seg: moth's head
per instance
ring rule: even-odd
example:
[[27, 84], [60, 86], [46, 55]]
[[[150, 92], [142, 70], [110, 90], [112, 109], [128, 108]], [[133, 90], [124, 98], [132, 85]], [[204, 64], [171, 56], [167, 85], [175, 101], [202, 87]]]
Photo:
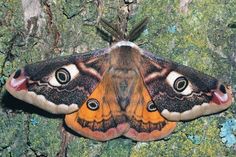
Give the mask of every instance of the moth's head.
[[[131, 52], [131, 49], [133, 49], [133, 51], [137, 51], [141, 53], [143, 53], [143, 51], [139, 46], [132, 42], [126, 40], [122, 40], [122, 41], [117, 42], [112, 45], [107, 51], [111, 52], [113, 51], [117, 51], [118, 49], [127, 48], [125, 49], [129, 48]], [[125, 53], [127, 53], [126, 51]]]

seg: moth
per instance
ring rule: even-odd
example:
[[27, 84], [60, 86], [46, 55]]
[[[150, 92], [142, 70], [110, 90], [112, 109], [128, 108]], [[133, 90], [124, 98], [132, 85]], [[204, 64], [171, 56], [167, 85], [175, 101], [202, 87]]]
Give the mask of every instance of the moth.
[[233, 101], [231, 87], [222, 83], [213, 77], [209, 76], [191, 68], [157, 56], [141, 48], [131, 41], [135, 39], [146, 24], [148, 20], [144, 20], [133, 29], [129, 35], [125, 35], [116, 29], [103, 19], [102, 21], [109, 31], [118, 41], [110, 47], [86, 53], [72, 55], [39, 62], [34, 64], [28, 65], [18, 70], [10, 76], [6, 83], [6, 88], [9, 93], [15, 97], [54, 114], [65, 114], [65, 123], [76, 132], [86, 137], [101, 141], [106, 141], [121, 136], [125, 136], [136, 141], [150, 141], [163, 138], [170, 134], [176, 126], [176, 122], [181, 121], [191, 120], [201, 116], [212, 114], [227, 109]]

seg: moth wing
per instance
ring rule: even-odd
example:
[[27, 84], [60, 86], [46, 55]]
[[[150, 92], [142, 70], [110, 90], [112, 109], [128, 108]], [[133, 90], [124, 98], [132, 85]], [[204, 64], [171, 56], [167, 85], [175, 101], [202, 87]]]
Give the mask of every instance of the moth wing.
[[27, 102], [52, 113], [62, 114], [70, 113], [78, 109], [85, 101], [91, 94], [102, 79], [103, 76], [108, 67], [108, 61], [109, 55], [106, 51], [106, 49], [104, 49], [82, 54], [78, 54], [65, 57], [59, 57], [55, 59], [43, 61], [33, 64], [27, 65], [23, 68], [18, 70], [10, 76], [6, 83], [6, 88], [9, 93], [15, 97], [19, 99]]
[[120, 107], [117, 103], [114, 89], [111, 83], [111, 77], [108, 73], [104, 75], [104, 77], [102, 81], [96, 88], [94, 91], [78, 110], [73, 113], [65, 115], [65, 121], [66, 125], [76, 132], [86, 137], [100, 141], [104, 141], [118, 137], [124, 133], [129, 127], [128, 123], [126, 118], [122, 112]]
[[230, 106], [233, 100], [231, 87], [223, 84], [216, 79], [191, 68], [177, 63], [160, 58], [147, 51], [143, 51], [141, 55], [141, 59], [139, 69], [144, 81], [144, 83], [153, 101], [162, 115], [169, 120], [177, 121], [182, 120], [188, 120], [196, 118], [200, 116], [215, 113], [224, 110]]
[[131, 101], [129, 105], [126, 109], [126, 114], [129, 120], [130, 129], [123, 135], [137, 141], [150, 141], [159, 139], [163, 138], [167, 136], [174, 130], [176, 126], [176, 122], [171, 122], [167, 120], [162, 116], [153, 102], [146, 88], [143, 83], [142, 79], [140, 77], [139, 80], [134, 90]]

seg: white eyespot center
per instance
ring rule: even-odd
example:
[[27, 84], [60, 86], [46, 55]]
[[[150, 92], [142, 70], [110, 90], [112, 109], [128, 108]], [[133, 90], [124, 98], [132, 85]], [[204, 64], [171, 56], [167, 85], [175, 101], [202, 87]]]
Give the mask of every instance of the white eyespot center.
[[78, 76], [79, 75], [79, 71], [76, 65], [72, 64], [68, 64], [70, 65], [66, 65], [55, 70], [49, 78], [49, 84], [53, 86], [61, 86], [68, 83]]
[[60, 84], [64, 84], [68, 83], [71, 79], [71, 77], [69, 71], [68, 72], [65, 68], [61, 68], [59, 69], [55, 72], [55, 76], [57, 80]]
[[179, 73], [174, 71], [170, 72], [166, 79], [168, 84], [169, 84], [176, 93], [184, 95], [188, 95], [192, 93], [193, 89], [192, 90], [192, 85], [188, 79], [186, 77]]
[[87, 106], [89, 109], [94, 111], [98, 109], [99, 107], [99, 102], [95, 99], [89, 99], [87, 102]]
[[150, 112], [152, 112], [157, 111], [157, 107], [155, 105], [152, 101], [150, 101], [147, 106], [147, 110]]

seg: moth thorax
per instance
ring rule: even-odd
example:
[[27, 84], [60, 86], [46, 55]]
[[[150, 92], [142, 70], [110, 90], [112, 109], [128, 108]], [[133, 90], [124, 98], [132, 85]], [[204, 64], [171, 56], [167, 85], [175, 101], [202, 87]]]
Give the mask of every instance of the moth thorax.
[[135, 63], [139, 61], [140, 55], [139, 53], [136, 53], [137, 50], [129, 46], [121, 46], [116, 48], [111, 51], [111, 65], [112, 67], [116, 67], [122, 69], [127, 69], [136, 68]]

